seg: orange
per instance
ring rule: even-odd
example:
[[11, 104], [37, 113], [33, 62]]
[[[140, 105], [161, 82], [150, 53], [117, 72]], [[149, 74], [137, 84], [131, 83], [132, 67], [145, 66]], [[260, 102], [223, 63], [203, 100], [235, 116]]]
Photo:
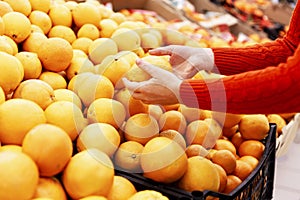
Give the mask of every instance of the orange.
[[6, 95], [11, 94], [17, 87], [23, 79], [24, 77], [24, 69], [21, 62], [15, 57], [11, 55], [4, 52], [0, 52], [0, 59], [2, 63], [0, 67], [1, 74], [0, 75], [0, 85]]
[[67, 79], [70, 80], [76, 75], [85, 72], [93, 72], [94, 70], [94, 66], [92, 62], [87, 58], [81, 57], [74, 57], [74, 55], [70, 64], [66, 70]]
[[118, 23], [116, 22], [112, 19], [106, 18], [108, 19], [102, 19], [99, 23], [100, 34], [102, 38], [103, 37], [110, 38], [115, 30], [118, 28]]
[[153, 138], [158, 136], [159, 132], [159, 127], [157, 122], [153, 117], [148, 114], [144, 113], [140, 113], [132, 116], [127, 120], [124, 129], [124, 136], [126, 140], [139, 142], [144, 146], [147, 142]]
[[244, 141], [245, 141], [242, 137], [240, 133], [241, 132], [239, 132], [235, 133], [232, 137], [231, 140], [230, 140], [237, 150], [239, 149], [240, 144]]
[[271, 123], [276, 123], [276, 130], [279, 136], [282, 132], [283, 126], [284, 128], [287, 124], [284, 118], [278, 114], [270, 114], [268, 115], [267, 116], [268, 122]]
[[160, 117], [158, 123], [159, 121], [159, 126], [161, 131], [172, 129], [177, 131], [183, 135], [185, 134], [185, 132], [187, 124], [186, 120], [184, 116], [181, 112], [175, 110], [171, 110], [163, 113]]
[[98, 196], [94, 195], [90, 195], [92, 196], [88, 196], [78, 199], [81, 200], [107, 200], [107, 198], [103, 196], [100, 196], [96, 195]]
[[22, 44], [22, 47], [24, 51], [32, 52], [37, 53], [40, 48], [40, 47], [45, 40], [47, 40], [47, 38], [43, 33], [37, 32], [32, 32]]
[[183, 176], [187, 169], [188, 165], [188, 159], [183, 149], [179, 145], [179, 144], [166, 137], [155, 137], [146, 143], [142, 152], [141, 157], [141, 166], [144, 173], [142, 174], [146, 177], [155, 181], [163, 183], [172, 183], [178, 180]]
[[212, 162], [221, 166], [225, 170], [227, 174], [230, 174], [235, 170], [236, 166], [236, 158], [234, 154], [228, 150], [217, 150], [212, 156]]
[[126, 141], [122, 143], [121, 143], [114, 156], [114, 163], [116, 167], [116, 168], [120, 168], [121, 170], [125, 170], [131, 172], [141, 172], [140, 159], [140, 157], [144, 147], [143, 145], [137, 142], [133, 141]]
[[166, 137], [176, 142], [184, 149], [186, 149], [186, 143], [185, 139], [178, 131], [170, 129], [163, 131], [159, 133], [159, 136], [164, 137]]
[[188, 157], [199, 156], [206, 157], [208, 154], [209, 153], [207, 149], [206, 149], [202, 146], [198, 144], [192, 144], [188, 146], [187, 145], [185, 152], [186, 153]]
[[199, 191], [210, 190], [215, 191], [217, 192], [220, 186], [220, 179], [218, 170], [213, 163], [209, 160], [200, 156], [195, 156], [188, 158], [188, 166], [186, 171], [183, 176], [179, 181], [178, 183], [178, 187], [184, 190], [191, 192], [195, 190], [201, 190]]
[[61, 25], [55, 25], [49, 30], [48, 37], [50, 38], [54, 38], [56, 37], [64, 39], [70, 43], [71, 44], [75, 41], [77, 37], [76, 36], [74, 31], [69, 27]]
[[105, 123], [94, 123], [87, 126], [81, 131], [79, 136], [77, 140], [77, 148], [80, 152], [86, 149], [94, 148], [99, 150], [105, 153], [112, 158], [115, 152], [118, 148], [120, 144], [120, 136], [118, 132], [112, 125]]
[[12, 12], [9, 12], [2, 16], [3, 22], [4, 22], [5, 30], [4, 34], [8, 36], [12, 39], [17, 43], [21, 43], [22, 42], [30, 35], [31, 31], [31, 23], [29, 19], [23, 14], [19, 12], [14, 12], [16, 11]]
[[268, 118], [265, 116], [267, 115], [259, 114], [254, 114], [250, 115], [244, 115], [241, 120], [239, 124], [239, 130], [243, 138], [246, 139], [262, 140], [263, 139], [268, 135], [269, 129], [269, 125]]
[[24, 80], [31, 79], [35, 79], [39, 77], [42, 71], [42, 65], [36, 53], [24, 51], [23, 51], [16, 53], [15, 57], [19, 59], [24, 69]]
[[121, 176], [117, 176], [115, 175], [114, 177], [113, 184], [107, 196], [108, 199], [111, 200], [128, 200], [128, 198], [129, 198], [137, 192], [134, 185], [128, 179]]
[[2, 37], [9, 43], [13, 50], [13, 54], [11, 55], [15, 55], [19, 52], [19, 48], [16, 42], [11, 38], [9, 36], [3, 35]]
[[72, 102], [68, 101], [56, 101], [48, 106], [45, 110], [45, 114], [47, 121], [47, 123], [55, 125], [63, 129], [68, 134], [72, 141], [74, 141], [83, 128], [85, 127], [86, 123], [82, 112], [78, 106]]
[[133, 195], [129, 198], [127, 199], [130, 200], [142, 200], [140, 199], [147, 200], [154, 200], [152, 199], [159, 200], [169, 200], [169, 198], [165, 196], [161, 193], [157, 191], [153, 190], [141, 190], [143, 191], [139, 191]]
[[4, 145], [0, 147], [0, 151], [13, 151], [22, 152], [22, 146], [18, 145]]
[[46, 118], [44, 112], [41, 107], [37, 104], [29, 100], [23, 99], [11, 99], [6, 101], [0, 105], [0, 140], [2, 144], [18, 144], [18, 145], [22, 144], [23, 139], [29, 130], [35, 126], [46, 122]]
[[74, 155], [69, 162], [64, 170], [62, 174], [62, 182], [64, 187], [66, 191], [72, 199], [78, 199], [92, 195], [104, 196], [108, 195], [109, 191], [113, 184], [114, 176], [114, 171], [113, 164], [111, 160], [107, 154], [96, 149], [89, 149], [80, 152]]
[[202, 110], [198, 108], [193, 108], [185, 106], [187, 105], [181, 104], [180, 104], [178, 108], [178, 111], [182, 113], [184, 116], [187, 122], [189, 123], [196, 120], [203, 120], [205, 119], [205, 115], [204, 117]]
[[235, 147], [231, 141], [224, 139], [218, 139], [216, 142], [216, 143], [214, 147], [214, 149], [218, 150], [222, 150], [223, 149], [228, 150], [232, 153], [234, 154], [232, 155], [236, 155], [237, 152]]
[[211, 118], [207, 118], [203, 120], [208, 123], [209, 127], [209, 131], [208, 133], [209, 137], [207, 139], [206, 137], [205, 145], [210, 148], [212, 148], [216, 143], [216, 141], [222, 137], [222, 129], [218, 122], [215, 120]]
[[38, 26], [34, 24], [31, 24], [31, 33], [36, 32], [38, 32], [44, 34], [43, 30]]
[[235, 126], [228, 128], [223, 127], [222, 131], [222, 135], [228, 138], [230, 138], [238, 131], [238, 127], [240, 126], [236, 125]]
[[236, 167], [232, 174], [238, 177], [243, 181], [244, 180], [250, 175], [253, 170], [252, 166], [251, 166], [246, 162], [243, 161], [239, 159], [237, 160], [236, 161]]
[[8, 3], [15, 12], [18, 12], [24, 14], [26, 16], [28, 16], [30, 13], [32, 8], [30, 3], [29, 0], [3, 0], [3, 1]]
[[32, 159], [27, 155], [21, 152], [13, 151], [7, 150], [9, 151], [0, 151], [0, 179], [4, 183], [0, 185], [0, 199], [10, 200], [23, 199], [31, 199], [35, 192], [36, 188], [38, 184], [39, 174], [38, 169], [36, 165]]
[[33, 198], [45, 198], [54, 199], [67, 200], [67, 197], [62, 185], [59, 180], [55, 177], [40, 177], [39, 180], [38, 185], [36, 189], [35, 196], [34, 194]]
[[224, 168], [217, 164], [215, 164], [215, 166], [217, 169], [219, 173], [220, 181], [220, 185], [218, 191], [219, 192], [223, 192], [226, 187], [227, 183], [227, 175], [225, 170], [224, 169]]
[[[72, 155], [73, 149], [72, 142], [70, 138], [66, 132], [62, 129], [56, 126], [49, 124], [41, 124], [36, 126], [29, 131], [24, 138], [22, 145], [23, 152], [30, 156], [34, 160], [38, 166], [39, 170], [41, 176], [49, 176], [47, 177], [53, 176], [61, 172], [64, 168], [70, 159]], [[43, 149], [43, 151], [40, 150]]]
[[51, 19], [48, 14], [42, 11], [35, 10], [30, 13], [29, 17], [28, 17], [32, 25], [33, 24], [39, 26], [42, 30], [44, 34], [47, 34], [51, 28], [52, 27], [52, 23]]
[[249, 164], [252, 168], [253, 171], [257, 166], [259, 164], [259, 160], [253, 156], [243, 156], [239, 158], [239, 160], [243, 161]]
[[72, 102], [76, 105], [81, 109], [82, 109], [82, 104], [80, 99], [72, 90], [64, 89], [56, 89], [55, 91], [54, 89], [54, 94], [56, 102], [57, 101], [68, 101]]
[[65, 89], [67, 86], [67, 82], [63, 76], [58, 73], [49, 71], [45, 71], [40, 74], [39, 79], [49, 84], [54, 90], [57, 89]]
[[88, 108], [87, 113], [87, 117], [90, 123], [100, 122], [101, 123], [106, 123], [110, 124], [116, 128], [119, 128], [124, 123], [126, 115], [124, 106], [119, 102], [115, 100], [107, 98], [99, 98], [92, 102]]
[[81, 26], [77, 32], [77, 37], [79, 38], [83, 37], [88, 38], [92, 40], [94, 40], [100, 37], [100, 33], [98, 27], [96, 25], [92, 24], [83, 24], [85, 25]]
[[238, 152], [240, 156], [250, 155], [253, 156], [259, 160], [262, 156], [264, 152], [265, 146], [262, 142], [255, 140], [245, 140], [239, 147]]
[[21, 82], [20, 84], [16, 89], [13, 94], [12, 98], [18, 98], [27, 99], [32, 101], [38, 104], [42, 109], [46, 109], [49, 105], [55, 101], [54, 92], [51, 86], [47, 83], [41, 80], [37, 79], [31, 79]]
[[44, 68], [47, 70], [55, 72], [59, 72], [65, 70], [71, 62], [73, 56], [73, 52], [71, 44], [66, 40], [61, 38], [50, 38], [44, 41], [38, 50], [37, 54], [42, 63]]
[[225, 190], [222, 192], [228, 194], [230, 193], [242, 183], [242, 180], [236, 176], [234, 175], [228, 175], [227, 178], [227, 182]]
[[83, 37], [78, 37], [77, 39], [73, 41], [72, 46], [73, 49], [77, 49], [81, 50], [86, 54], [88, 54], [88, 50], [93, 41], [94, 40], [89, 39], [91, 38]]
[[98, 27], [99, 22], [101, 19], [101, 15], [99, 10], [93, 5], [86, 2], [80, 2], [82, 3], [78, 3], [78, 4], [72, 11], [73, 20], [76, 26], [80, 28], [81, 27], [85, 24], [92, 24]]
[[0, 15], [1, 17], [5, 14], [9, 12], [13, 12], [13, 11], [12, 7], [8, 3], [4, 1], [0, 1]]
[[13, 49], [9, 42], [8, 42], [4, 36], [2, 36], [1, 31], [0, 29], [0, 51], [3, 52], [7, 53], [11, 55], [15, 55], [13, 53]]
[[243, 116], [244, 115], [228, 113], [220, 112], [213, 111], [212, 114], [212, 118], [216, 120], [222, 127], [229, 128], [239, 124], [240, 121]]
[[[107, 77], [100, 75], [96, 74], [92, 74], [92, 75], [83, 81], [82, 81], [80, 85], [76, 83], [75, 88], [77, 91], [78, 96], [80, 97], [84, 105], [87, 107], [94, 101], [100, 98], [105, 98], [112, 99], [114, 94], [114, 87], [112, 83]], [[81, 73], [79, 75], [83, 74], [85, 73]]]
[[162, 107], [159, 105], [149, 104], [148, 106], [148, 110], [147, 114], [148, 113], [152, 116], [157, 120], [159, 120], [160, 117], [163, 113]]
[[44, 1], [36, 0], [29, 0], [30, 3], [33, 11], [37, 10], [42, 11], [46, 13], [48, 13], [49, 10], [51, 5], [51, 0], [42, 0]]
[[66, 6], [62, 4], [55, 4], [51, 6], [49, 11], [48, 14], [51, 19], [53, 26], [59, 25], [68, 26], [66, 27], [71, 27], [72, 23], [72, 14], [69, 8]]

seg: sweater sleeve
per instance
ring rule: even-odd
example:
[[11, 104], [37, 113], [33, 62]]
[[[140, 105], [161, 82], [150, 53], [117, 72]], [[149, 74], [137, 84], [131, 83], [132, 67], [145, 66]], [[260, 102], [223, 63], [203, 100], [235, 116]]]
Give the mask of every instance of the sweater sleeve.
[[280, 63], [284, 63], [288, 57], [293, 55], [295, 50], [300, 42], [300, 27], [298, 23], [300, 20], [300, 2], [298, 2], [295, 8], [290, 22], [289, 29], [285, 37], [274, 41], [262, 44], [258, 44], [254, 45], [244, 48], [212, 48], [214, 53], [215, 65], [213, 72], [218, 73], [225, 75], [230, 75], [244, 72], [253, 70], [262, 69], [269, 66], [276, 66]]
[[225, 77], [214, 81], [194, 80], [186, 80], [181, 84], [180, 93], [182, 101], [185, 105], [202, 109], [232, 113], [247, 114], [258, 114], [283, 113], [300, 112], [300, 63], [300, 48], [298, 48], [293, 56], [289, 57], [286, 63], [282, 63], [277, 66], [266, 67], [265, 69], [247, 72]]

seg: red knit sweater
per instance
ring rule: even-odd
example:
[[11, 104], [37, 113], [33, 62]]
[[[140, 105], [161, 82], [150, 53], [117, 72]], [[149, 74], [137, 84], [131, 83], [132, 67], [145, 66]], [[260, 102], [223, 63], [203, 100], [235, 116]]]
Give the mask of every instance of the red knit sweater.
[[294, 10], [290, 23], [290, 27], [285, 37], [268, 43], [255, 45], [250, 47], [242, 48], [213, 48], [216, 68], [212, 72], [228, 75], [225, 78], [209, 82], [201, 80], [186, 80], [181, 84], [180, 93], [183, 103], [192, 107], [198, 107], [202, 109], [221, 111], [230, 113], [253, 114], [285, 113], [300, 112], [300, 16], [300, 2], [298, 2]]

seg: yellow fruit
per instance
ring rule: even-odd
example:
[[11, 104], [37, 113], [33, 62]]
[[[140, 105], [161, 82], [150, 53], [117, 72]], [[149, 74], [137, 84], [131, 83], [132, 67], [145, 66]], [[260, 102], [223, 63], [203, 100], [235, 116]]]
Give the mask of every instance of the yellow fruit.
[[99, 23], [100, 36], [102, 37], [109, 38], [111, 37], [113, 33], [118, 27], [118, 23], [116, 22], [112, 19], [102, 19]]
[[234, 171], [233, 170], [232, 174], [238, 177], [243, 181], [244, 180], [250, 175], [253, 170], [252, 166], [248, 164], [248, 163], [241, 160], [236, 160], [236, 167]]
[[40, 11], [47, 13], [48, 13], [49, 9], [50, 11], [51, 0], [42, 0], [44, 1], [36, 0], [29, 0], [30, 3], [33, 11], [37, 10]]
[[81, 37], [77, 38], [77, 39], [73, 41], [72, 46], [73, 49], [77, 49], [81, 50], [86, 54], [88, 54], [88, 50], [93, 41], [94, 40], [89, 39], [91, 38], [84, 37]]
[[47, 40], [47, 38], [43, 33], [37, 32], [32, 32], [22, 44], [22, 47], [24, 51], [32, 52], [37, 53], [40, 48], [40, 47], [43, 43], [43, 42]]
[[13, 11], [12, 7], [8, 3], [4, 1], [0, 1], [0, 15], [1, 17], [5, 14], [9, 12], [13, 12]]
[[4, 35], [5, 31], [5, 26], [2, 18], [0, 15], [0, 36]]
[[[155, 137], [146, 143], [146, 144], [141, 155], [141, 166], [143, 170], [143, 175], [146, 177], [158, 182], [167, 183], [172, 183], [180, 179], [186, 171], [188, 164], [188, 159], [184, 151], [180, 145], [172, 140], [168, 138], [164, 137]], [[159, 157], [161, 159], [156, 159]]]
[[214, 146], [214, 149], [219, 150], [228, 150], [234, 155], [238, 154], [237, 153], [236, 149], [232, 142], [229, 140], [223, 139], [220, 139], [216, 140], [216, 142]]
[[65, 70], [71, 62], [73, 56], [73, 52], [71, 44], [66, 40], [61, 38], [50, 38], [46, 40], [45, 40], [40, 47], [37, 53], [39, 58], [40, 59], [42, 63], [44, 68], [51, 71], [58, 72]]
[[7, 53], [8, 54], [13, 55], [13, 49], [12, 47], [5, 37], [1, 35], [0, 38], [0, 51], [3, 52]]
[[239, 124], [239, 130], [243, 138], [246, 139], [262, 140], [263, 139], [268, 135], [269, 129], [269, 125], [268, 118], [265, 116], [267, 115], [259, 114], [255, 114], [251, 115], [244, 115], [241, 120]]
[[105, 153], [110, 157], [112, 158], [115, 152], [118, 148], [120, 144], [120, 136], [118, 132], [112, 125], [105, 123], [94, 123], [85, 127], [81, 132], [77, 140], [77, 149], [80, 151], [93, 148], [97, 149]]
[[68, 7], [71, 12], [77, 5], [79, 3], [76, 1], [67, 1], [64, 3], [62, 4], [67, 7], [67, 9]]
[[143, 191], [139, 191], [129, 198], [128, 200], [141, 200], [139, 199], [148, 200], [153, 200], [151, 199], [160, 200], [169, 200], [169, 198], [165, 196], [161, 193], [157, 191], [153, 190], [141, 190]]
[[106, 196], [113, 184], [114, 175], [114, 171], [113, 164], [109, 156], [102, 152], [96, 149], [89, 149], [78, 153], [73, 156], [64, 170], [62, 176], [62, 181], [65, 188], [70, 197], [74, 199], [77, 199], [92, 195], [101, 195]]
[[58, 73], [46, 71], [44, 73], [43, 71], [39, 77], [39, 79], [43, 81], [48, 83], [54, 90], [57, 89], [65, 89], [67, 87], [67, 83], [64, 77]]
[[184, 136], [187, 124], [185, 118], [181, 112], [175, 110], [171, 110], [163, 113], [159, 119], [159, 123], [160, 131], [162, 131], [169, 130], [169, 129], [178, 131], [178, 132]]
[[57, 126], [49, 124], [41, 124], [34, 127], [28, 132], [24, 138], [22, 145], [22, 151], [28, 155], [34, 160], [38, 167], [40, 175], [50, 177], [56, 175], [62, 171], [70, 159], [72, 155], [73, 149], [72, 142], [68, 134], [62, 129]]
[[55, 101], [54, 91], [53, 90], [51, 86], [47, 83], [41, 80], [37, 79], [30, 79], [22, 82], [20, 84], [16, 89], [12, 97], [14, 98], [18, 98], [27, 99], [32, 101], [38, 104], [42, 109], [46, 109], [49, 105]]
[[142, 172], [140, 162], [140, 157], [144, 147], [143, 145], [137, 142], [133, 141], [126, 141], [122, 143], [121, 143], [114, 156], [114, 160], [115, 168], [116, 168], [130, 172], [138, 172], [136, 173]]
[[39, 26], [42, 30], [44, 34], [47, 34], [51, 28], [52, 27], [52, 23], [51, 19], [48, 14], [42, 11], [35, 10], [30, 13], [29, 17], [28, 17], [31, 23], [31, 24]]
[[204, 147], [198, 144], [192, 144], [188, 146], [187, 146], [185, 150], [185, 152], [189, 158], [190, 157], [197, 156], [206, 157], [209, 153]]
[[15, 41], [9, 37], [5, 35], [1, 36], [5, 39], [6, 39], [6, 40], [11, 46], [13, 50], [13, 54], [11, 55], [16, 55], [18, 53], [19, 49], [19, 48]]
[[216, 120], [221, 126], [228, 128], [232, 127], [236, 125], [238, 125], [241, 120], [243, 116], [243, 115], [227, 113], [225, 113], [213, 111], [212, 114], [212, 118]]
[[80, 27], [77, 33], [77, 37], [79, 38], [83, 37], [90, 38], [92, 40], [94, 40], [100, 37], [100, 33], [97, 26], [93, 24], [84, 24], [84, 25]]
[[44, 34], [44, 31], [38, 26], [34, 24], [31, 24], [31, 33], [34, 32], [38, 32]]
[[188, 145], [191, 144], [199, 144], [204, 146], [205, 147], [206, 136], [208, 138], [210, 137], [208, 133], [209, 131], [209, 126], [207, 122], [203, 120], [196, 120], [188, 124], [186, 131], [186, 140]]
[[75, 57], [79, 57], [88, 58], [87, 52], [86, 54], [83, 50], [77, 49], [73, 49], [73, 59]]
[[31, 23], [29, 19], [23, 14], [18, 12], [9, 12], [2, 16], [3, 22], [4, 22], [5, 30], [4, 34], [8, 36], [13, 39], [16, 43], [20, 43], [22, 42], [30, 35], [31, 31]]
[[92, 102], [89, 107], [87, 111], [87, 117], [90, 123], [100, 122], [101, 123], [106, 123], [110, 124], [116, 128], [119, 128], [124, 123], [126, 115], [125, 109], [123, 105], [120, 102], [113, 99], [105, 98], [99, 98]]
[[45, 198], [54, 199], [67, 200], [67, 197], [62, 185], [58, 179], [54, 177], [40, 177], [39, 180], [37, 188], [33, 198]]
[[15, 57], [11, 55], [4, 52], [0, 52], [0, 61], [1, 59], [2, 63], [0, 66], [0, 72], [1, 70], [0, 77], [0, 85], [6, 95], [9, 94], [15, 90], [22, 80], [24, 76], [24, 69], [21, 62]]
[[237, 133], [238, 129], [238, 127], [240, 126], [236, 125], [235, 126], [228, 128], [223, 127], [222, 131], [222, 135], [227, 138], [231, 138]]
[[227, 183], [227, 176], [226, 172], [220, 165], [216, 164], [215, 165], [215, 166], [217, 169], [219, 173], [220, 181], [220, 185], [218, 191], [219, 192], [223, 192], [225, 190]]
[[18, 145], [5, 145], [0, 147], [0, 151], [13, 151], [22, 152], [22, 146]]
[[166, 130], [165, 130], [159, 133], [159, 136], [164, 137], [166, 137], [176, 142], [184, 149], [186, 149], [186, 144], [185, 139], [182, 134], [177, 131], [172, 129], [168, 129]]
[[137, 54], [131, 51], [119, 51], [118, 53], [114, 55], [115, 57], [115, 58], [119, 59], [121, 58], [126, 60], [130, 65], [131, 67], [134, 63], [135, 65], [136, 60], [139, 58]]
[[249, 164], [252, 168], [253, 171], [257, 166], [259, 164], [259, 160], [253, 156], [249, 156], [245, 155], [247, 156], [243, 156], [238, 159], [242, 161], [243, 161]]
[[130, 68], [131, 67], [129, 63], [124, 59], [123, 58], [119, 58], [119, 59], [112, 55], [105, 57], [101, 64], [98, 65], [96, 69], [96, 73], [101, 74], [106, 77], [112, 82], [116, 89], [121, 88], [117, 86], [120, 85], [121, 79], [127, 72]]
[[78, 3], [78, 4], [72, 11], [73, 20], [75, 24], [77, 27], [81, 27], [85, 24], [92, 24], [96, 26], [98, 26], [99, 22], [101, 19], [101, 15], [98, 9], [93, 5], [86, 2], [80, 2], [82, 3]]
[[69, 27], [61, 25], [56, 25], [51, 28], [48, 34], [49, 39], [50, 38], [54, 38], [56, 37], [64, 39], [70, 43], [71, 44], [77, 39], [76, 35], [73, 30]]
[[232, 139], [230, 139], [232, 143], [235, 147], [237, 149], [239, 149], [240, 144], [244, 141], [245, 141], [242, 137], [240, 133], [241, 132], [237, 132], [230, 138]]
[[82, 104], [80, 99], [77, 94], [72, 91], [67, 89], [57, 89], [55, 90], [54, 91], [54, 96], [56, 101], [69, 101], [73, 103], [78, 106], [78, 107], [81, 111], [82, 107]]
[[124, 135], [126, 140], [131, 141], [135, 141], [140, 143], [144, 145], [150, 140], [153, 138], [158, 136], [159, 132], [159, 126], [157, 121], [153, 117], [148, 114], [144, 113], [139, 113], [130, 117], [126, 122], [124, 129]]
[[116, 31], [115, 30], [111, 36], [111, 39], [114, 40], [117, 45], [118, 49], [118, 51], [131, 51], [135, 50], [139, 48], [141, 44], [141, 39], [140, 37], [135, 31], [128, 28], [118, 28]]
[[116, 22], [118, 23], [116, 24], [120, 24], [125, 21], [126, 21], [126, 17], [123, 13], [119, 12], [113, 12], [115, 13], [111, 13], [111, 16], [110, 14], [109, 19], [111, 19], [115, 21]]
[[35, 79], [39, 77], [42, 71], [42, 65], [36, 53], [23, 51], [21, 52], [19, 52], [14, 56], [19, 59], [19, 60], [22, 64], [24, 69], [24, 80], [31, 79]]
[[45, 110], [45, 114], [48, 123], [55, 125], [63, 129], [70, 137], [72, 141], [76, 139], [78, 135], [84, 127], [86, 124], [83, 114], [79, 108], [74, 103], [67, 101], [57, 101], [49, 105]]
[[[116, 55], [114, 54], [118, 53], [118, 47], [115, 41], [109, 38], [99, 38], [95, 40], [94, 40], [92, 44], [90, 46], [88, 52], [89, 57], [91, 61], [95, 64], [100, 64], [106, 56], [112, 55]], [[102, 50], [105, 49], [105, 51]]]
[[[23, 99], [10, 99], [0, 105], [0, 141], [4, 144], [21, 144], [24, 137], [30, 129], [39, 124], [46, 122], [46, 118], [44, 112], [41, 107], [37, 104], [29, 100]], [[18, 126], [15, 125], [18, 124]]]
[[141, 36], [141, 47], [145, 49], [151, 49], [160, 47], [160, 46], [159, 42], [157, 38], [154, 34], [148, 33], [143, 33]]
[[128, 200], [128, 198], [129, 198], [137, 192], [134, 185], [128, 179], [121, 176], [117, 176], [115, 175], [114, 177], [113, 184], [107, 196], [108, 199], [111, 200]]
[[97, 195], [91, 195], [93, 196], [89, 196], [78, 199], [81, 200], [107, 200], [107, 198], [103, 196], [97, 196], [99, 195], [95, 196]]
[[283, 126], [284, 128], [287, 124], [284, 118], [278, 114], [271, 114], [267, 115], [268, 122], [271, 123], [276, 123], [276, 131], [278, 132], [279, 136], [282, 132]]
[[68, 26], [66, 27], [71, 27], [72, 23], [72, 14], [70, 10], [67, 6], [60, 4], [55, 4], [51, 6], [49, 11], [48, 14], [51, 19], [53, 26], [59, 25]]
[[236, 176], [234, 175], [228, 175], [227, 178], [227, 183], [225, 188], [223, 192], [223, 193], [227, 194], [231, 193], [234, 189], [242, 183], [242, 180]]
[[31, 199], [35, 192], [36, 188], [38, 184], [39, 174], [38, 169], [36, 165], [32, 159], [27, 155], [21, 152], [11, 151], [0, 151], [0, 178], [3, 183], [6, 183], [0, 185], [0, 199], [11, 200]]
[[92, 72], [83, 72], [85, 73], [81, 73], [76, 75], [69, 81], [68, 85], [68, 89], [73, 91], [74, 92], [78, 95], [78, 89], [86, 79], [94, 75]]
[[95, 100], [101, 98], [107, 98], [111, 99], [113, 97], [114, 93], [114, 89], [113, 85], [109, 79], [104, 76], [100, 75], [94, 75], [92, 76], [91, 76], [83, 82], [82, 83], [78, 88], [78, 92], [77, 93], [80, 98], [85, 106], [87, 107]]
[[203, 191], [206, 190], [218, 191], [220, 184], [220, 179], [218, 170], [213, 163], [209, 160], [205, 158], [199, 156], [196, 156], [188, 158], [188, 164], [187, 169], [183, 176], [179, 181], [178, 185], [181, 189], [192, 192], [192, 191], [197, 190]]
[[217, 150], [212, 156], [212, 162], [219, 165], [225, 170], [227, 174], [232, 174], [236, 167], [236, 158], [234, 154], [228, 150]]
[[4, 103], [6, 100], [6, 96], [1, 86], [0, 87], [0, 104]]
[[73, 58], [70, 64], [66, 70], [67, 78], [69, 80], [70, 80], [76, 75], [85, 72], [91, 72], [95, 71], [94, 67], [95, 68], [93, 63], [87, 58], [79, 57], [74, 57], [73, 55]]
[[18, 12], [24, 14], [26, 16], [28, 16], [30, 13], [32, 9], [31, 5], [29, 1], [30, 0], [3, 0], [3, 1], [8, 3], [15, 12]]
[[157, 120], [159, 120], [160, 116], [163, 114], [163, 110], [162, 110], [161, 106], [152, 104], [149, 104], [148, 107], [148, 113], [152, 116]]
[[181, 33], [181, 32], [169, 29], [164, 32], [164, 43], [167, 45], [184, 45], [187, 39], [187, 38], [188, 37]]
[[188, 123], [189, 123], [196, 120], [204, 120], [205, 118], [204, 114], [201, 109], [197, 108], [187, 107], [186, 105], [182, 104], [180, 104], [178, 110], [178, 111], [182, 113]]

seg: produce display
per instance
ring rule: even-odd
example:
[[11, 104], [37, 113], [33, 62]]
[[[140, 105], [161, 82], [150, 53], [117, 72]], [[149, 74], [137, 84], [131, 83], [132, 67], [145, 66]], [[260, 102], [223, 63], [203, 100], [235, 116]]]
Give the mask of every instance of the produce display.
[[[172, 70], [168, 56], [155, 57], [148, 54], [149, 49], [170, 44], [177, 44], [204, 47], [241, 45], [249, 45], [245, 42], [226, 41], [191, 23], [165, 20], [153, 11], [123, 9], [117, 12], [95, 0], [88, 0], [84, 2], [57, 0], [2, 0], [0, 4], [0, 147], [0, 189], [0, 199], [12, 200], [65, 199], [87, 200], [122, 199], [169, 199], [165, 195], [153, 189], [138, 191], [130, 180], [116, 174], [115, 169], [141, 174], [148, 179], [159, 183], [170, 184], [185, 191], [208, 190], [228, 194], [241, 184], [258, 165], [265, 149], [265, 144], [261, 141], [268, 136], [270, 122], [278, 123], [278, 136], [281, 128], [294, 114], [289, 116], [275, 115], [237, 115], [187, 107], [182, 104], [164, 106], [160, 105], [149, 105], [132, 98], [129, 92], [122, 83], [121, 78], [126, 76], [129, 80], [140, 81], [150, 79], [149, 75], [138, 68], [135, 63], [136, 59], [140, 58], [166, 70]], [[194, 78], [210, 78], [214, 76], [199, 72]]]

